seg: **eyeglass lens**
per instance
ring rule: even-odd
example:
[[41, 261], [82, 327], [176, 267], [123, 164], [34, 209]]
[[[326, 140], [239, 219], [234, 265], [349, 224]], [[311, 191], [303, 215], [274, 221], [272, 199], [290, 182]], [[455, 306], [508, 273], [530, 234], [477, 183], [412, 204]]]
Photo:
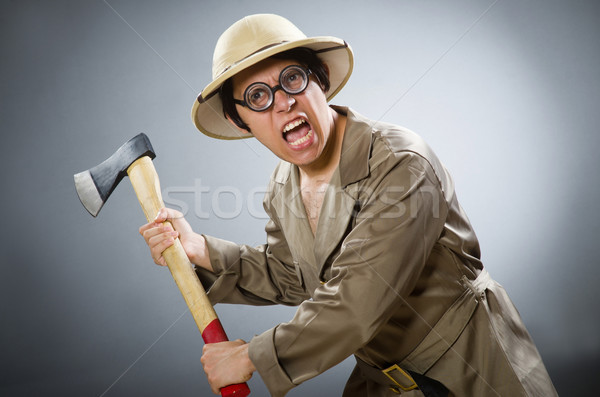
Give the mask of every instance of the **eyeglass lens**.
[[245, 101], [252, 110], [260, 111], [265, 110], [270, 107], [273, 101], [274, 93], [280, 88], [285, 92], [292, 95], [301, 93], [306, 87], [308, 83], [308, 77], [307, 72], [301, 67], [294, 64], [283, 69], [279, 77], [279, 85], [272, 88], [264, 83], [254, 83], [247, 88], [245, 94]]

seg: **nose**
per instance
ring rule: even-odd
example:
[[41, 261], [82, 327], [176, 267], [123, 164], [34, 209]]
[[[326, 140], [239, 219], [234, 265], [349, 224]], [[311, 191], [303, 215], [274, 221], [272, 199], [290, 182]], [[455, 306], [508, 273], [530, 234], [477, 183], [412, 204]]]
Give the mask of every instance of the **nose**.
[[278, 112], [286, 112], [290, 110], [295, 101], [293, 97], [286, 93], [282, 90], [278, 90], [274, 95], [274, 109]]

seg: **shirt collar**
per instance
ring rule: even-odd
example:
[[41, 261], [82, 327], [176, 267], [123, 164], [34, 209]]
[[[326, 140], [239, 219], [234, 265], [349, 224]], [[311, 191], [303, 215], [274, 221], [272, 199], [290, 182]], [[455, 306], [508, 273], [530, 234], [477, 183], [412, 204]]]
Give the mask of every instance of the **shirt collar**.
[[[347, 107], [342, 106], [330, 105], [335, 111], [347, 117], [339, 166], [337, 171], [340, 173], [340, 186], [345, 187], [362, 179], [369, 175], [369, 160], [371, 151], [372, 139], [373, 122], [369, 120]], [[285, 184], [289, 178], [290, 172], [294, 172], [296, 166], [282, 160], [278, 168], [273, 176], [273, 180], [278, 183]]]
[[330, 106], [337, 112], [347, 117], [345, 131], [342, 146], [339, 168], [341, 186], [345, 187], [350, 184], [361, 180], [369, 175], [369, 159], [371, 150], [372, 138], [372, 122], [347, 107], [337, 106]]

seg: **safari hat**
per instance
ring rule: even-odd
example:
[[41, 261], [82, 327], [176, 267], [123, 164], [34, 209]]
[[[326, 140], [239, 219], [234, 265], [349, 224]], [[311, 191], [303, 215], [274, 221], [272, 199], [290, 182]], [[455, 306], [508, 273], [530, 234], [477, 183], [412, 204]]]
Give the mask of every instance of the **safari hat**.
[[293, 48], [304, 47], [314, 50], [319, 58], [328, 66], [331, 89], [327, 93], [327, 100], [333, 98], [341, 89], [350, 77], [353, 66], [353, 54], [349, 45], [344, 41], [335, 37], [323, 36], [309, 38], [288, 20], [280, 16], [271, 14], [257, 14], [245, 17], [232, 25], [218, 38], [213, 57], [212, 80], [199, 95], [192, 108], [192, 118], [195, 125], [200, 131], [211, 137], [221, 139], [238, 139], [252, 137], [251, 134], [240, 133], [225, 117], [218, 91], [224, 82], [241, 71], [271, 56]]

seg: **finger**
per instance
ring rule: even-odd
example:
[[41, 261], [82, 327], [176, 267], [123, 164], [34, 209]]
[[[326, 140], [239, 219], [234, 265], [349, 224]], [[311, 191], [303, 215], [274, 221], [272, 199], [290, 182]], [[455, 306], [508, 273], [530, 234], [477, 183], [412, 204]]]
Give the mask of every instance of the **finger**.
[[167, 219], [178, 219], [183, 218], [183, 214], [181, 212], [171, 208], [167, 208], [165, 207], [161, 209], [165, 215]]
[[144, 232], [143, 236], [150, 249], [151, 255], [155, 263], [162, 265], [167, 264], [160, 259], [163, 251], [174, 243], [174, 239], [180, 236], [178, 232], [167, 226], [162, 226], [149, 229]]
[[151, 255], [155, 260], [159, 258], [164, 250], [174, 243], [174, 239], [179, 238], [179, 233], [175, 231], [171, 230], [167, 231], [161, 231], [156, 229], [147, 230], [144, 235], [143, 234], [144, 239], [150, 250]]
[[147, 242], [149, 239], [159, 235], [165, 234], [166, 235], [175, 231], [172, 226], [171, 224], [161, 224], [159, 225], [155, 225], [154, 227], [146, 229], [143, 233], [142, 235]]
[[145, 224], [139, 227], [139, 232], [142, 236], [143, 235], [147, 232], [153, 229], [158, 228], [165, 226], [171, 229], [172, 229], [172, 225], [168, 223], [164, 224], [162, 223], [165, 222], [160, 220], [164, 218], [165, 217], [157, 216], [154, 221]]
[[143, 236], [146, 231], [148, 230], [156, 227], [156, 225], [154, 222], [150, 222], [139, 227], [139, 233]]
[[161, 240], [151, 247], [151, 254], [153, 259], [156, 264], [163, 266], [167, 265], [162, 254], [166, 249], [173, 245], [175, 240], [174, 237], [169, 237]]
[[217, 380], [214, 375], [214, 373], [209, 365], [210, 360], [208, 358], [206, 354], [207, 350], [211, 350], [206, 348], [206, 343], [203, 347], [203, 353], [200, 359], [203, 369], [206, 375], [207, 380], [210, 386], [213, 393], [219, 395], [220, 393], [220, 387], [217, 386]]
[[162, 223], [166, 221], [168, 216], [168, 214], [167, 209], [163, 207], [164, 208], [159, 209], [159, 210], [153, 222], [156, 223]]
[[162, 241], [176, 238], [179, 236], [179, 232], [175, 230], [169, 225], [162, 226], [161, 226], [146, 230], [144, 233], [144, 239], [150, 248], [151, 249]]
[[144, 236], [147, 243], [151, 250], [155, 249], [157, 245], [166, 240], [172, 240], [178, 237], [180, 233], [170, 228], [166, 227], [162, 227], [147, 231]]
[[208, 381], [212, 391], [215, 394], [220, 395], [220, 390], [222, 386], [219, 381], [213, 373], [209, 371], [209, 373], [207, 373], [207, 381]]
[[166, 222], [171, 223], [175, 229], [185, 233], [186, 232], [190, 232], [192, 231], [191, 227], [181, 212], [177, 211], [177, 210], [165, 208], [164, 211], [166, 214]]
[[168, 266], [164, 257], [162, 255], [157, 259], [159, 260], [155, 260], [155, 263], [160, 266], [164, 267]]
[[155, 223], [162, 223], [162, 222], [175, 220], [183, 218], [183, 214], [180, 212], [176, 210], [169, 208], [163, 207], [158, 211], [157, 215], [154, 220]]

